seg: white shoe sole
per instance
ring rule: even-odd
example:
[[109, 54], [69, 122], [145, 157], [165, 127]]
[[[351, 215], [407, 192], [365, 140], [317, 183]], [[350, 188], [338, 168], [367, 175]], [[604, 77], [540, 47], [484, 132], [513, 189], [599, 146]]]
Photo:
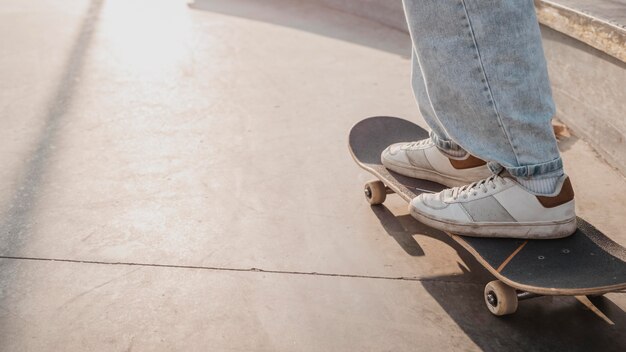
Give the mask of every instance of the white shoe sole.
[[409, 204], [409, 210], [411, 215], [419, 221], [431, 227], [450, 233], [468, 236], [477, 237], [508, 238], [539, 239], [550, 239], [563, 238], [572, 235], [577, 229], [576, 218], [560, 221], [549, 222], [499, 223], [457, 223], [446, 220], [437, 219], [433, 217], [425, 215], [417, 211], [413, 206]]
[[431, 169], [423, 169], [411, 166], [411, 167], [395, 164], [386, 160], [383, 164], [386, 168], [399, 174], [410, 177], [432, 181], [450, 187], [456, 187], [466, 185], [478, 181], [483, 178], [470, 180], [466, 179], [456, 178], [446, 175], [441, 174]]

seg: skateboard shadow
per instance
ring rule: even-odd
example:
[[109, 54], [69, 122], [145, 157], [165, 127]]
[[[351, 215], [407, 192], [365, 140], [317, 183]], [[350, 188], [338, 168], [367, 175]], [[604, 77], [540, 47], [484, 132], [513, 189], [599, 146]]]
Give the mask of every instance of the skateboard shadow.
[[561, 350], [580, 351], [598, 350], [607, 351], [624, 351], [626, 346], [626, 315], [620, 307], [611, 301], [611, 297], [599, 297], [592, 299], [593, 303], [616, 324], [611, 326], [597, 316], [574, 298], [569, 296], [546, 296], [520, 301], [518, 311], [513, 315], [502, 317], [493, 316], [486, 308], [483, 302], [483, 293], [484, 285], [495, 278], [460, 245], [446, 234], [422, 224], [408, 215], [395, 216], [385, 205], [371, 206], [384, 228], [409, 255], [426, 256], [413, 235], [419, 234], [441, 241], [454, 249], [467, 268], [462, 274], [447, 275], [432, 277], [420, 283], [455, 322], [480, 349], [487, 351], [520, 350], [547, 351]]
[[406, 217], [395, 217], [389, 210], [389, 209], [382, 205], [372, 205], [371, 208], [385, 230], [400, 246], [406, 253], [412, 256], [423, 256], [426, 254], [412, 235], [416, 232], [414, 226], [414, 222], [410, 221], [408, 223]]
[[414, 256], [424, 256], [425, 254], [419, 243], [414, 237], [415, 234], [422, 234], [435, 239], [452, 247], [467, 266], [470, 271], [473, 278], [486, 280], [491, 277], [491, 274], [454, 240], [449, 236], [443, 232], [427, 226], [417, 221], [410, 215], [395, 216], [385, 205], [375, 205], [370, 207], [385, 230], [401, 247], [407, 254]]

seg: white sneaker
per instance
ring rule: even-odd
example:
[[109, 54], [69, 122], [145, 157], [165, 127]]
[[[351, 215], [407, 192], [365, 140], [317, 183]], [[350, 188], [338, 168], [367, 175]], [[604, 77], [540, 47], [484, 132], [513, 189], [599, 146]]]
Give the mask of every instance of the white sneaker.
[[422, 194], [414, 198], [409, 205], [410, 214], [421, 222], [434, 228], [457, 234], [481, 237], [502, 237], [540, 239], [559, 238], [568, 236], [574, 233], [577, 227], [575, 212], [574, 193], [569, 178], [564, 175], [560, 179], [555, 192], [551, 195], [539, 196], [529, 192], [508, 174], [504, 176], [494, 175], [488, 178], [466, 186], [449, 189], [433, 194]]
[[410, 143], [397, 143], [390, 146], [383, 151], [381, 157], [382, 164], [388, 169], [405, 176], [429, 180], [451, 187], [465, 185], [485, 178], [492, 174], [484, 161], [469, 154], [462, 158], [454, 159], [447, 156], [437, 148], [430, 138], [419, 141]]

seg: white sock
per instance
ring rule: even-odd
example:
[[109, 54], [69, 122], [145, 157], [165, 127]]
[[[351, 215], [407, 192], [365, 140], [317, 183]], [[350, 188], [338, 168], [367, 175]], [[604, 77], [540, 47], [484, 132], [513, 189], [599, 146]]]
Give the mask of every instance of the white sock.
[[551, 194], [555, 192], [559, 181], [563, 175], [546, 178], [537, 179], [533, 178], [529, 179], [520, 178], [516, 178], [517, 182], [521, 184], [525, 188], [530, 191], [537, 194]]
[[466, 156], [467, 152], [466, 151], [462, 149], [456, 150], [445, 150], [445, 151], [440, 149], [444, 154], [453, 157], [462, 157]]

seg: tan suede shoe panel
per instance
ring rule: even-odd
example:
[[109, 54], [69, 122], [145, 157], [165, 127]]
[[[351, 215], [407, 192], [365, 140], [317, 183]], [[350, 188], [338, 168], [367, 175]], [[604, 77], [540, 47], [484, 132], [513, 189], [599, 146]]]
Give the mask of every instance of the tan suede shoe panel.
[[469, 157], [463, 160], [449, 159], [451, 164], [454, 168], [458, 170], [463, 169], [467, 169], [482, 166], [486, 164], [486, 161], [483, 160], [475, 157], [471, 155], [469, 155]]
[[569, 177], [564, 180], [564, 182], [560, 192], [557, 196], [552, 197], [542, 196], [536, 196], [540, 203], [546, 208], [552, 208], [566, 203], [574, 199], [574, 193]]

